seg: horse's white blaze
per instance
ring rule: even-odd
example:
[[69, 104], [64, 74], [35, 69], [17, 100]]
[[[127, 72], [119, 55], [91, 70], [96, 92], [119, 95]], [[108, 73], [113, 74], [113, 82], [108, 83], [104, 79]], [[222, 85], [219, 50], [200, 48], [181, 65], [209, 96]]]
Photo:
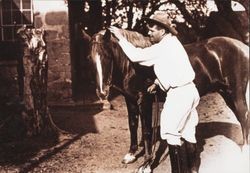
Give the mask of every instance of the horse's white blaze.
[[103, 87], [102, 89], [103, 84], [103, 80], [102, 82], [103, 77], [102, 68], [101, 64], [100, 55], [97, 53], [95, 57], [96, 66], [97, 68], [97, 72], [99, 80], [99, 84], [100, 92], [103, 93]]

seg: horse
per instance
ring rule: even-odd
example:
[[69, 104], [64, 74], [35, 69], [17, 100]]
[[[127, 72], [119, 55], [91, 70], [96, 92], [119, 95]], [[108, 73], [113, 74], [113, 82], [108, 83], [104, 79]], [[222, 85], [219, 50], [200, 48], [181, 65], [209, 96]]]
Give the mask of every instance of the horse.
[[[140, 114], [142, 125], [143, 134], [145, 146], [145, 158], [149, 158], [151, 151], [151, 134], [152, 130], [151, 126], [152, 106], [152, 98], [146, 93], [144, 84], [148, 77], [153, 77], [152, 73], [152, 69], [143, 69], [137, 64], [130, 62], [120, 47], [116, 38], [110, 34], [109, 30], [103, 30], [93, 35], [90, 46], [90, 55], [95, 66], [97, 87], [96, 92], [101, 101], [108, 99], [111, 87], [118, 89], [125, 98], [127, 106], [129, 123], [130, 137], [131, 142], [129, 152], [124, 158], [124, 163], [129, 163], [135, 161], [135, 153], [138, 148], [137, 141], [138, 114]], [[248, 140], [250, 123], [249, 113], [246, 96], [249, 88], [249, 47], [238, 40], [226, 37], [214, 37], [199, 42], [183, 45], [188, 54], [192, 66], [196, 74], [194, 82], [196, 85], [200, 95], [203, 96], [211, 92], [218, 92], [223, 98], [228, 106], [234, 113], [241, 125], [243, 138], [243, 144], [248, 144]], [[151, 45], [148, 38], [134, 31], [130, 31], [121, 29], [122, 35], [135, 46], [143, 48]], [[127, 159], [128, 154], [133, 159]]]
[[[96, 73], [96, 82], [97, 86], [96, 91], [98, 97], [103, 101], [107, 100], [109, 95], [110, 87], [117, 89], [125, 98], [125, 100], [127, 107], [130, 136], [131, 141], [129, 151], [125, 156], [122, 162], [125, 163], [130, 163], [136, 160], [135, 154], [138, 149], [137, 131], [138, 129], [138, 120], [139, 114], [143, 114], [143, 116], [140, 116], [142, 124], [142, 131], [145, 143], [146, 148], [146, 153], [150, 153], [151, 128], [151, 124], [152, 104], [150, 95], [146, 94], [146, 88], [141, 84], [145, 82], [145, 78], [141, 75], [137, 75], [134, 67], [124, 54], [119, 48], [114, 37], [111, 37], [111, 32], [100, 31], [100, 32], [92, 36], [90, 44], [90, 56], [92, 59]], [[124, 30], [127, 38], [133, 42], [137, 46], [141, 46], [146, 47], [151, 45], [149, 39], [138, 33], [128, 31]], [[106, 39], [107, 39], [110, 44], [106, 44]], [[142, 43], [139, 39], [144, 40]]]

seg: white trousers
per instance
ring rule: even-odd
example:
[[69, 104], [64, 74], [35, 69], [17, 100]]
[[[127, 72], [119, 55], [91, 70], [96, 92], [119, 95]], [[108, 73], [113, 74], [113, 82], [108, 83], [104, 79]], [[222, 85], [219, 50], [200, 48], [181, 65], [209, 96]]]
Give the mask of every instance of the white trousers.
[[195, 138], [196, 128], [199, 120], [198, 115], [196, 108], [199, 103], [200, 97], [197, 89], [194, 84], [195, 83], [190, 83], [190, 84], [172, 89], [172, 88], [168, 91], [165, 103], [164, 102], [163, 108], [161, 114], [160, 124], [161, 138], [167, 140], [168, 144], [173, 145], [181, 145], [181, 138], [183, 138], [187, 141], [192, 143], [196, 143], [196, 136]]

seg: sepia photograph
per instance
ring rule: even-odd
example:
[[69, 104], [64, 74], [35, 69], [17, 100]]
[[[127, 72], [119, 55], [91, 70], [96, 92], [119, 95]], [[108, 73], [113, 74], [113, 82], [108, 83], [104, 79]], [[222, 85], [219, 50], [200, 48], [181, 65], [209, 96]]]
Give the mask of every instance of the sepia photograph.
[[249, 65], [249, 0], [0, 0], [0, 173], [250, 173], [250, 137], [249, 82], [250, 76]]

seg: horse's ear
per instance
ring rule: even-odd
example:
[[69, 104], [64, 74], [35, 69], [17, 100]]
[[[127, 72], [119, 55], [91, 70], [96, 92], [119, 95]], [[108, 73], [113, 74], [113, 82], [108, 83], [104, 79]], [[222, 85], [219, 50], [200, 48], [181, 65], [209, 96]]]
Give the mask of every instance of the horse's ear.
[[92, 41], [91, 40], [91, 38], [89, 34], [87, 34], [87, 32], [83, 29], [82, 30], [81, 28], [82, 38], [88, 42]]
[[106, 29], [106, 33], [105, 31], [103, 38], [105, 38], [103, 39], [107, 41], [110, 40], [111, 36], [111, 33], [109, 29]]

